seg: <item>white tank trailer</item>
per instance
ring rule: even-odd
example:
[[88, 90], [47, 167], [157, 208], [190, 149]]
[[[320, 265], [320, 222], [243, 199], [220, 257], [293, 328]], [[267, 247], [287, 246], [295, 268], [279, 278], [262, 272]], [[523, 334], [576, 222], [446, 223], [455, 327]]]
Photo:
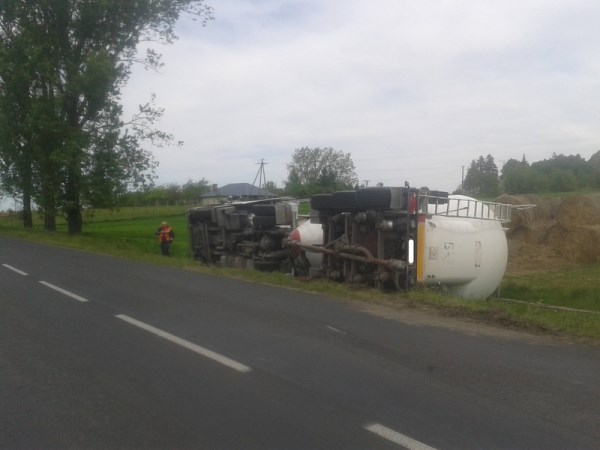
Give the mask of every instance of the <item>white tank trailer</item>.
[[438, 191], [424, 192], [406, 186], [369, 188], [316, 195], [311, 198], [311, 218], [291, 232], [286, 244], [297, 257], [303, 259], [312, 272], [318, 272], [336, 280], [371, 284], [381, 288], [410, 289], [419, 285], [436, 287], [450, 294], [466, 298], [484, 298], [490, 296], [498, 287], [504, 275], [508, 254], [504, 223], [510, 221], [511, 205], [480, 201], [473, 198]]

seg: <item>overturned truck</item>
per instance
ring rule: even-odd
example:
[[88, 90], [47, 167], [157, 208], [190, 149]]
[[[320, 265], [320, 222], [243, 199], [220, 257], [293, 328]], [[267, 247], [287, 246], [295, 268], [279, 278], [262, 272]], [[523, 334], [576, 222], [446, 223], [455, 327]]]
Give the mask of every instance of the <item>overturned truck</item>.
[[433, 286], [457, 296], [468, 297], [488, 297], [498, 287], [505, 272], [508, 254], [504, 223], [510, 221], [511, 205], [483, 201], [439, 191], [426, 192], [406, 186], [365, 188], [311, 196], [311, 218], [294, 229], [294, 209], [287, 199], [273, 199], [191, 209], [188, 214], [192, 252], [196, 258], [212, 264], [268, 270], [292, 271], [297, 274], [319, 274], [334, 280], [372, 285], [382, 289], [411, 289], [418, 285]]
[[368, 284], [383, 288], [410, 289], [417, 285], [428, 285], [461, 297], [487, 297], [498, 287], [506, 270], [508, 251], [504, 223], [510, 221], [511, 205], [480, 201], [469, 197], [437, 191], [424, 192], [408, 187], [378, 187], [316, 195], [311, 198], [311, 219], [292, 232], [288, 246], [305, 250], [311, 264], [319, 267], [319, 272], [332, 279]]
[[290, 252], [283, 244], [295, 225], [295, 219], [298, 207], [287, 198], [270, 198], [251, 201], [244, 201], [222, 205], [199, 207], [188, 210], [187, 217], [191, 249], [194, 258], [209, 264], [215, 264], [227, 267], [247, 268], [267, 271], [285, 270], [291, 266]]

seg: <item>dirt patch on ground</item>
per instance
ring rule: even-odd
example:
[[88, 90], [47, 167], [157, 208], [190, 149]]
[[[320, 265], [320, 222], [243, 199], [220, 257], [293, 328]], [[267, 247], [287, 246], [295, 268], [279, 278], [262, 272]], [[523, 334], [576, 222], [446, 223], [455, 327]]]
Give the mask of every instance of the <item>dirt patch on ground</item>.
[[[531, 195], [518, 196], [504, 195], [498, 198], [497, 202], [520, 205], [522, 209], [513, 210], [512, 219], [507, 228], [509, 255], [506, 275], [517, 275], [559, 269], [580, 264], [600, 263], [600, 193], [562, 198], [543, 198]], [[527, 205], [536, 205], [528, 208]]]

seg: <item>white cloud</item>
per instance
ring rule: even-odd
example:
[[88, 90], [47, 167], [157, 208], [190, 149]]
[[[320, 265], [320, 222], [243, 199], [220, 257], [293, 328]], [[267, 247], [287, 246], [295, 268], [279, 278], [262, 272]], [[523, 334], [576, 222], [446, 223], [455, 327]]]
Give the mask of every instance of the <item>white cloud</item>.
[[281, 184], [293, 150], [303, 146], [328, 146], [351, 153], [360, 179], [395, 184], [427, 185], [434, 189], [453, 189], [460, 181], [461, 167], [482, 154], [492, 153], [498, 165], [504, 160], [526, 154], [529, 162], [550, 157], [553, 152], [580, 153], [587, 158], [599, 148], [600, 124], [598, 108], [600, 92], [600, 30], [594, 22], [600, 10], [594, 1], [486, 1], [380, 0], [368, 1], [221, 0], [214, 4], [216, 19], [205, 28], [182, 21], [179, 41], [164, 50], [166, 65], [160, 74], [144, 71], [135, 72], [125, 93], [129, 108], [156, 92], [167, 112], [160, 126], [186, 142], [183, 149], [162, 149], [154, 152], [161, 164], [159, 182], [183, 182], [188, 178], [206, 178], [215, 183], [253, 182], [260, 158], [267, 160], [267, 178]]

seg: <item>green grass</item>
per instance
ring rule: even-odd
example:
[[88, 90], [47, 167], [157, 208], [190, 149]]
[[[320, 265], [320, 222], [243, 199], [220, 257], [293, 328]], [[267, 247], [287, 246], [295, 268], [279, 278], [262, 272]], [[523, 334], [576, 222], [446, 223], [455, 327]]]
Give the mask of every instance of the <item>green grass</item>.
[[[40, 218], [36, 216], [33, 229], [24, 230], [16, 215], [0, 215], [0, 235], [73, 248], [125, 258], [159, 264], [163, 264], [222, 276], [233, 277], [257, 283], [265, 283], [332, 296], [337, 298], [358, 300], [363, 302], [376, 303], [382, 302], [403, 307], [435, 309], [438, 314], [473, 318], [500, 325], [548, 333], [562, 334], [600, 341], [600, 314], [586, 314], [540, 308], [537, 304], [560, 306], [587, 310], [600, 311], [600, 265], [586, 266], [549, 273], [506, 278], [501, 285], [501, 297], [523, 300], [530, 304], [517, 304], [493, 300], [466, 300], [445, 296], [426, 290], [419, 290], [408, 293], [382, 293], [373, 289], [344, 285], [323, 280], [308, 281], [293, 278], [285, 274], [206, 267], [193, 260], [190, 254], [185, 212], [187, 208], [181, 206], [153, 208], [124, 208], [118, 211], [87, 211], [84, 215], [84, 233], [80, 236], [68, 236], [64, 220], [58, 220], [56, 234], [43, 231]], [[176, 238], [171, 248], [172, 258], [166, 258], [160, 255], [158, 242], [154, 233], [164, 219], [175, 229]]]
[[139, 260], [157, 259], [161, 262], [159, 247], [155, 232], [163, 220], [175, 229], [176, 238], [171, 248], [172, 262], [180, 266], [191, 261], [185, 213], [187, 207], [177, 206], [178, 207], [140, 208], [125, 208], [113, 211], [104, 210], [86, 211], [83, 216], [84, 225], [82, 236], [68, 236], [65, 220], [57, 218], [57, 232], [50, 233], [43, 230], [41, 217], [34, 215], [34, 227], [29, 230], [23, 229], [19, 218], [16, 214], [0, 216], [0, 233], [5, 236], [28, 239], [33, 241], [69, 247], [121, 257]]
[[544, 305], [550, 305], [596, 311], [600, 312], [600, 264], [583, 266], [556, 271], [509, 277], [504, 280], [501, 287], [501, 295], [504, 297], [538, 303]]
[[299, 203], [298, 214], [301, 215], [309, 215], [310, 213], [310, 202], [308, 201], [304, 202]]
[[423, 304], [437, 309], [444, 315], [474, 318], [489, 323], [513, 329], [532, 331], [537, 333], [562, 335], [566, 336], [590, 339], [596, 342], [600, 340], [600, 314], [592, 314], [569, 311], [541, 308], [534, 302], [516, 303], [508, 302], [495, 298], [475, 300], [466, 300], [424, 291], [422, 292], [412, 292], [407, 295], [415, 305]]

